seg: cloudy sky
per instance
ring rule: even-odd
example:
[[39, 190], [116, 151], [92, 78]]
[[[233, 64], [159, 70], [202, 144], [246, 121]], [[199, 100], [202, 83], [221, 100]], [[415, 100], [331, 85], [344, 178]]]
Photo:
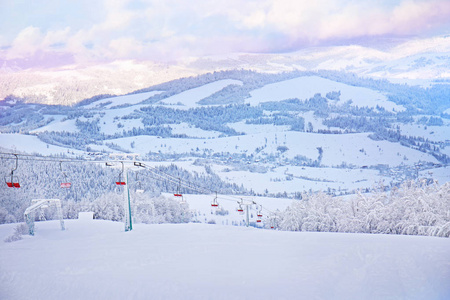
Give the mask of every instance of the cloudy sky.
[[165, 61], [205, 55], [222, 55], [239, 52], [266, 53], [290, 52], [314, 46], [375, 43], [379, 41], [424, 38], [450, 33], [450, 0], [256, 0], [195, 0], [189, 1], [179, 0], [0, 0], [0, 61], [27, 61], [30, 66], [49, 63], [62, 64], [89, 62], [104, 62], [122, 59]]

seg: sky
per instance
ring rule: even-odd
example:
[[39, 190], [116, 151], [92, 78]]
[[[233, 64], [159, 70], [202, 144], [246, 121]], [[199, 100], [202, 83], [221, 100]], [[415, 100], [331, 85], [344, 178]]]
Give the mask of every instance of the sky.
[[93, 62], [105, 62], [119, 60], [130, 60], [169, 61], [208, 55], [226, 55], [232, 53], [281, 53], [297, 51], [309, 47], [351, 44], [379, 43], [391, 40], [417, 39], [450, 34], [450, 0], [306, 0], [215, 0], [195, 0], [191, 1], [177, 0], [13, 0], [0, 0], [0, 68], [3, 61], [14, 61], [31, 66], [45, 66]]

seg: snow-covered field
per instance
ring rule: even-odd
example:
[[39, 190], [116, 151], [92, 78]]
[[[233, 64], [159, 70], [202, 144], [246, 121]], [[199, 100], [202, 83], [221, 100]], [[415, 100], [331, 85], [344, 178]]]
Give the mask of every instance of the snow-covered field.
[[[403, 146], [398, 143], [393, 143], [386, 141], [375, 141], [369, 138], [367, 133], [347, 134], [321, 134], [289, 131], [281, 133], [277, 132], [270, 132], [240, 136], [236, 136], [213, 139], [195, 139], [159, 138], [151, 136], [139, 136], [114, 139], [110, 141], [129, 151], [140, 153], [156, 152], [169, 153], [183, 153], [195, 151], [198, 147], [200, 151], [207, 150], [214, 152], [245, 153], [249, 155], [255, 152], [256, 147], [263, 147], [265, 153], [276, 153], [278, 146], [285, 146], [289, 148], [284, 155], [288, 158], [293, 158], [297, 155], [302, 155], [313, 160], [318, 158], [318, 147], [323, 147], [323, 154], [322, 165], [338, 165], [342, 162], [359, 166], [383, 164], [398, 165], [402, 163], [410, 165], [419, 161], [428, 161], [437, 163], [436, 159], [429, 154], [422, 153]], [[129, 145], [135, 140], [134, 149]]]
[[168, 104], [171, 108], [175, 105], [177, 109], [187, 109], [199, 106], [197, 102], [206, 97], [207, 97], [229, 85], [233, 84], [236, 85], [242, 85], [242, 81], [229, 79], [227, 80], [221, 80], [206, 84], [199, 87], [190, 89], [165, 99], [161, 102], [157, 104]]
[[43, 155], [62, 154], [66, 154], [70, 151], [78, 154], [84, 153], [81, 151], [70, 148], [66, 148], [48, 144], [38, 139], [38, 137], [30, 135], [16, 134], [0, 133], [0, 147], [1, 147], [15, 151], [31, 153], [38, 153]]
[[62, 132], [62, 131], [74, 133], [72, 132], [79, 132], [79, 131], [76, 126], [76, 120], [72, 119], [62, 121], [67, 117], [60, 115], [62, 116], [51, 116], [54, 120], [52, 121], [48, 124], [42, 127], [40, 127], [34, 130], [31, 130], [30, 133], [38, 133], [47, 131], [50, 132], [54, 131], [55, 132]]
[[430, 237], [299, 232], [285, 232], [242, 227], [198, 224], [176, 224], [155, 225], [135, 224], [132, 232], [124, 232], [124, 223], [98, 220], [65, 220], [67, 231], [60, 231], [58, 221], [36, 222], [36, 236], [24, 236], [23, 240], [10, 243], [2, 241], [12, 233], [15, 224], [0, 225], [0, 299], [7, 299], [430, 299], [450, 299], [450, 239]]
[[150, 91], [152, 92], [148, 92], [119, 96], [115, 97], [107, 98], [97, 101], [94, 102], [84, 106], [84, 108], [94, 108], [99, 107], [110, 108], [114, 106], [129, 104], [130, 105], [134, 105], [139, 103], [153, 96], [162, 92], [163, 91]]
[[267, 85], [250, 93], [252, 96], [244, 101], [252, 105], [256, 105], [262, 102], [273, 101], [278, 101], [288, 99], [297, 98], [301, 100], [305, 100], [313, 97], [316, 93], [320, 93], [323, 97], [330, 92], [341, 92], [340, 101], [329, 101], [339, 105], [343, 104], [349, 100], [353, 101], [352, 105], [361, 107], [366, 106], [375, 108], [378, 105], [389, 111], [404, 111], [404, 107], [387, 100], [386, 96], [379, 92], [366, 88], [352, 86], [341, 83], [316, 76], [304, 76]]
[[234, 170], [225, 172], [223, 166], [218, 166], [212, 165], [213, 169], [224, 181], [232, 183], [235, 182], [241, 183], [246, 187], [252, 188], [256, 193], [264, 193], [266, 189], [271, 193], [282, 191], [293, 193], [301, 191], [323, 191], [329, 188], [337, 191], [342, 190], [354, 190], [359, 189], [372, 188], [380, 182], [388, 185], [392, 178], [381, 176], [377, 170], [363, 169], [320, 168], [285, 166], [272, 169], [266, 173], [262, 173]]
[[408, 136], [420, 136], [431, 141], [450, 141], [450, 125], [444, 126], [429, 126], [421, 125], [413, 124], [415, 125], [409, 124], [397, 124], [400, 128], [402, 134]]

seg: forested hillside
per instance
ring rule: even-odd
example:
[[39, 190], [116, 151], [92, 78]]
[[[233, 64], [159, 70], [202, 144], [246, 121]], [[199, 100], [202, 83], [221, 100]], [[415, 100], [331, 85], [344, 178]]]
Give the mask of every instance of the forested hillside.
[[[426, 88], [391, 83], [387, 81], [363, 78], [350, 73], [331, 71], [297, 71], [273, 74], [242, 70], [209, 73], [170, 81], [122, 96], [98, 95], [71, 106], [37, 104], [11, 96], [0, 102], [0, 145], [3, 153], [24, 153], [56, 156], [61, 158], [96, 157], [107, 159], [111, 153], [137, 153], [140, 160], [152, 162], [176, 173], [185, 172], [179, 176], [202, 185], [210, 185], [215, 190], [231, 193], [245, 193], [252, 195], [299, 198], [305, 191], [324, 191], [330, 195], [342, 195], [373, 191], [380, 185], [389, 190], [408, 180], [423, 178], [445, 182], [450, 181], [449, 169], [450, 157], [450, 101], [450, 86], [443, 84], [436, 84]], [[69, 166], [76, 188], [70, 191], [49, 191], [50, 179], [62, 175], [57, 165], [47, 165], [34, 168], [34, 173], [25, 172], [31, 162], [21, 162], [19, 170], [27, 182], [32, 177], [40, 180], [32, 180], [33, 196], [26, 189], [19, 191], [9, 190], [2, 194], [5, 200], [14, 193], [25, 199], [31, 197], [60, 197], [75, 201], [95, 199], [105, 191], [113, 191], [111, 170], [87, 165]], [[147, 188], [157, 191], [170, 191], [164, 182], [152, 181]], [[87, 173], [96, 173], [94, 182], [84, 181]], [[12, 164], [4, 163], [3, 174], [7, 174]]]

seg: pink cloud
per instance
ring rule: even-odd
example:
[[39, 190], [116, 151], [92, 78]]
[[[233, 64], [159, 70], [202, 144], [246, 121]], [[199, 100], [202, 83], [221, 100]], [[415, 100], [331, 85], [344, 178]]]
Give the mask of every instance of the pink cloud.
[[7, 60], [26, 58], [38, 59], [35, 53], [57, 53], [64, 57], [69, 57], [77, 62], [90, 62], [120, 59], [170, 60], [185, 57], [238, 52], [276, 52], [296, 50], [303, 47], [360, 39], [368, 37], [397, 36], [429, 36], [436, 32], [448, 32], [450, 25], [450, 0], [400, 0], [395, 2], [375, 0], [361, 1], [331, 0], [302, 1], [282, 0], [224, 0], [212, 1], [200, 0], [193, 3], [180, 0], [141, 0], [139, 9], [130, 8], [130, 0], [103, 1], [102, 13], [98, 18], [77, 27], [77, 24], [55, 26], [50, 19], [47, 24], [38, 24], [24, 28], [8, 43], [4, 35], [0, 35], [1, 46], [0, 57]]

